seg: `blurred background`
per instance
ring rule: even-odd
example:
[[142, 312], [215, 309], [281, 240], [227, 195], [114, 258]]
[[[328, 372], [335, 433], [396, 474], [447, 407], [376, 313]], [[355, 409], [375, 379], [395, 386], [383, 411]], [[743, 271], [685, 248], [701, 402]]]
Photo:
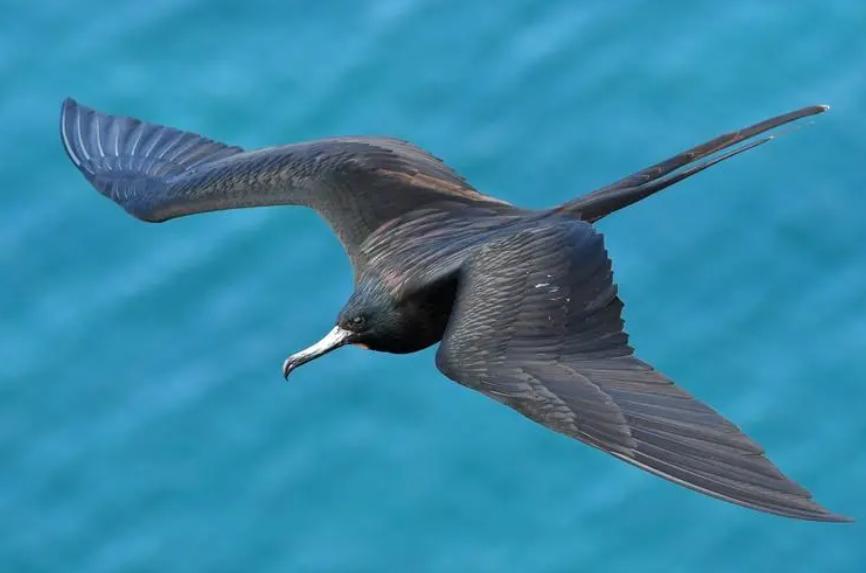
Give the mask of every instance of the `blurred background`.
[[[180, 0], [120, 3], [5, 1], [0, 35], [0, 571], [441, 571], [709, 570], [866, 571], [866, 416], [866, 192], [863, 184], [866, 153], [866, 2], [696, 3], [529, 1], [235, 2]], [[483, 191], [531, 208], [552, 206], [719, 134], [807, 104], [829, 103], [834, 109], [772, 142], [601, 222], [625, 302], [627, 325], [640, 355], [728, 416], [764, 445], [775, 462], [832, 510], [860, 519], [853, 525], [814, 524], [765, 515], [691, 493], [542, 428], [443, 377], [433, 366], [434, 349], [404, 357], [345, 349], [300, 370], [288, 385], [279, 377], [282, 359], [324, 335], [352, 289], [349, 265], [336, 239], [311, 210], [277, 208], [216, 213], [151, 226], [133, 219], [92, 190], [63, 154], [57, 130], [60, 101], [68, 95], [103, 111], [144, 118], [250, 148], [330, 135], [387, 134], [409, 139], [441, 156]]]

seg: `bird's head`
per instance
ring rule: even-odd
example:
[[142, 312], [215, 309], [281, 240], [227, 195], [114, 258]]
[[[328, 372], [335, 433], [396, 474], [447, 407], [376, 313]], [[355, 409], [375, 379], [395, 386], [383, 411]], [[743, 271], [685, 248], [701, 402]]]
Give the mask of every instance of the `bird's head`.
[[283, 373], [286, 378], [297, 367], [344, 345], [351, 344], [374, 350], [394, 351], [390, 346], [400, 338], [401, 316], [388, 292], [377, 283], [361, 283], [339, 314], [335, 325], [330, 332], [318, 342], [307, 348], [288, 357], [283, 364]]

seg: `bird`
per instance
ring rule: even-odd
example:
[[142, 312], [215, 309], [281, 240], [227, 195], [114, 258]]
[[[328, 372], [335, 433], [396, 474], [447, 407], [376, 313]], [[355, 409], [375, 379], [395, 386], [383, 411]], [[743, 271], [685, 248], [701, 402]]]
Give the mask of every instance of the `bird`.
[[807, 490], [787, 477], [765, 456], [764, 449], [732, 423], [634, 354], [626, 333], [611, 263], [597, 221], [725, 160], [771, 141], [777, 127], [827, 111], [828, 105], [809, 106], [727, 133], [552, 209], [530, 210], [481, 192], [441, 160], [411, 142], [391, 137], [347, 136], [248, 150], [174, 128], [97, 111], [68, 98], [61, 105], [60, 136], [68, 158], [94, 188], [140, 221], [159, 222], [198, 213], [247, 207], [289, 205], [313, 208], [337, 235], [353, 267], [354, 290], [328, 333], [319, 342], [289, 356], [282, 366], [285, 378], [302, 365], [348, 344], [388, 353], [412, 353], [439, 343], [434, 363], [446, 377], [514, 409], [528, 419], [682, 486], [741, 506], [786, 517], [825, 522], [852, 521], [819, 505]]

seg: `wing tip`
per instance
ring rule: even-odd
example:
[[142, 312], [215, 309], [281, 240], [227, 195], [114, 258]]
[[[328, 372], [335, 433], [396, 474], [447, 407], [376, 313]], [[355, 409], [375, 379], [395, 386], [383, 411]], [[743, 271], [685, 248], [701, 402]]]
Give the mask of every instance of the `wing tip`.
[[845, 515], [834, 513], [815, 503], [810, 499], [815, 506], [815, 509], [806, 509], [798, 511], [793, 511], [787, 508], [770, 507], [763, 505], [759, 505], [747, 504], [740, 501], [724, 498], [719, 498], [747, 508], [782, 517], [814, 522], [837, 523], [855, 523], [855, 519]]
[[66, 97], [61, 103], [61, 123], [74, 112], [78, 112], [82, 110], [88, 111], [90, 109], [78, 103], [78, 101], [71, 97]]
[[82, 161], [76, 149], [74, 142], [70, 138], [68, 120], [71, 116], [73, 112], [78, 110], [80, 106], [72, 97], [67, 97], [61, 102], [60, 125], [60, 133], [65, 152], [76, 167], [82, 168]]
[[825, 510], [825, 513], [820, 514], [813, 519], [816, 521], [828, 522], [841, 523], [854, 523], [857, 521], [853, 518], [845, 515], [835, 513]]

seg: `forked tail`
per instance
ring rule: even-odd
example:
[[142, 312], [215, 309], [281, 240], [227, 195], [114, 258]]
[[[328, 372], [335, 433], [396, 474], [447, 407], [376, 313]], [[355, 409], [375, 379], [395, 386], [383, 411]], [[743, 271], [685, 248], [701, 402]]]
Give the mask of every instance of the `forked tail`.
[[556, 211], [574, 215], [586, 221], [594, 222], [613, 212], [632, 204], [720, 162], [772, 140], [772, 135], [747, 142], [740, 146], [736, 145], [782, 125], [810, 116], [822, 113], [830, 108], [825, 105], [814, 105], [768, 119], [737, 131], [725, 134], [597, 190], [562, 205]]

